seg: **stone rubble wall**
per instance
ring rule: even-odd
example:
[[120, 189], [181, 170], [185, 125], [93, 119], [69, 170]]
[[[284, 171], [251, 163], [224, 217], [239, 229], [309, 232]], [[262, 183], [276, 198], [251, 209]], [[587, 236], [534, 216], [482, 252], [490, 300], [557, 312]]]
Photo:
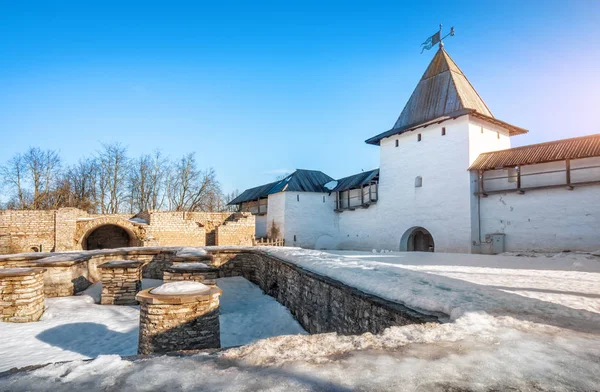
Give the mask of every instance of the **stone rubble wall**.
[[288, 308], [304, 329], [311, 333], [337, 332], [343, 334], [360, 334], [365, 332], [380, 333], [387, 327], [429, 322], [436, 322], [437, 318], [421, 314], [394, 302], [370, 295], [333, 279], [310, 272], [293, 264], [268, 255], [264, 252], [244, 250], [221, 250], [215, 249], [210, 251], [214, 258], [214, 266], [219, 268], [219, 277], [242, 276], [257, 285], [266, 293]]
[[221, 291], [214, 288], [209, 295], [201, 295], [188, 302], [180, 301], [177, 297], [172, 303], [168, 301], [157, 301], [152, 298], [144, 298], [143, 294], [149, 290], [142, 291], [137, 298], [140, 303], [140, 320], [138, 354], [162, 353], [183, 350], [194, 350], [220, 347], [219, 298]]
[[199, 282], [207, 285], [216, 286], [216, 280], [219, 276], [218, 270], [208, 270], [204, 271], [200, 270], [186, 270], [172, 269], [168, 269], [164, 271], [163, 279], [164, 283], [174, 282], [179, 281], [190, 281]]
[[[256, 284], [266, 293], [287, 307], [305, 329], [311, 333], [336, 332], [346, 334], [357, 334], [367, 332], [377, 333], [390, 326], [438, 321], [436, 317], [421, 314], [397, 303], [370, 295], [333, 279], [316, 274], [290, 263], [267, 254], [267, 249], [206, 247], [213, 260], [209, 264], [219, 270], [219, 277], [241, 276]], [[31, 254], [31, 260], [27, 261], [23, 254], [12, 257], [0, 257], [0, 266], [14, 265], [23, 266], [40, 265], [47, 269], [45, 281], [48, 286], [45, 291], [47, 296], [59, 296], [72, 295], [99, 279], [97, 265], [110, 259], [123, 259], [143, 261], [145, 263], [143, 276], [148, 278], [163, 279], [167, 269], [178, 259], [176, 255], [178, 248], [127, 248], [115, 251], [107, 250], [81, 253], [74, 256], [68, 253], [51, 257], [49, 262], [35, 261], [35, 254]], [[65, 261], [70, 257], [72, 261]]]
[[215, 245], [219, 246], [228, 245], [252, 246], [255, 238], [255, 224], [256, 226], [255, 216], [249, 213], [236, 213], [232, 218], [216, 228], [216, 238]]
[[[113, 214], [109, 215], [91, 214], [76, 208], [62, 208], [57, 210], [47, 211], [13, 210], [0, 210], [0, 254], [10, 254], [39, 251], [57, 251], [82, 250], [85, 246], [85, 238], [95, 230], [104, 225], [114, 225], [125, 229], [131, 238], [129, 246], [184, 246], [225, 245], [251, 245], [254, 237], [255, 217], [248, 213], [234, 213], [180, 212], [146, 211], [138, 213], [135, 217], [146, 220], [149, 224], [131, 222], [132, 214]], [[224, 225], [219, 237], [218, 229]]]
[[137, 263], [137, 265], [126, 265], [118, 267], [114, 266], [108, 267], [106, 266], [101, 268], [101, 279], [102, 283], [101, 302], [102, 305], [137, 305], [136, 296], [141, 289], [142, 283], [142, 275], [141, 271], [142, 263]]
[[18, 322], [18, 323], [38, 321], [44, 312], [44, 269], [37, 269], [27, 273], [10, 275], [0, 274], [0, 321], [5, 322]]
[[54, 250], [55, 238], [54, 215], [55, 211], [5, 210], [0, 210], [0, 253], [8, 253], [33, 252], [33, 247], [37, 247], [39, 252], [39, 246], [41, 245], [43, 251], [50, 251]]

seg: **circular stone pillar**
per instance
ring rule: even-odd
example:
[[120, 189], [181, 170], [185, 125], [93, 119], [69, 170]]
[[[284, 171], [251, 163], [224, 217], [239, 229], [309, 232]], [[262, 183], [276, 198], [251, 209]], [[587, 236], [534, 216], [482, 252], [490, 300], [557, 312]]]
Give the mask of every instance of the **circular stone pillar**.
[[102, 285], [101, 302], [102, 305], [137, 305], [136, 295], [141, 289], [142, 272], [143, 262], [131, 260], [115, 260], [103, 264], [97, 267], [100, 271]]
[[44, 312], [44, 273], [46, 270], [42, 268], [8, 268], [6, 269], [0, 269], [0, 321], [21, 323], [38, 321]]
[[219, 271], [217, 268], [211, 267], [203, 263], [178, 263], [180, 264], [175, 264], [165, 270], [163, 279], [165, 283], [179, 281], [193, 281], [202, 283], [206, 285], [215, 286]]
[[139, 292], [136, 298], [140, 305], [140, 321], [138, 354], [160, 353], [183, 350], [194, 350], [220, 347], [219, 298], [222, 292], [218, 287], [207, 286], [201, 283], [188, 281], [166, 283], [159, 287]]

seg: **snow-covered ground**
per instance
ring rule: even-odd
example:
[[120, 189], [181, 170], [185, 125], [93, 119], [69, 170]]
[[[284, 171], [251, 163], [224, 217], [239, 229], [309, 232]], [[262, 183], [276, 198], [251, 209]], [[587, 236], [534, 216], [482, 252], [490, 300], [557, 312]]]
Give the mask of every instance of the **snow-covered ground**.
[[[127, 306], [99, 305], [101, 284], [95, 284], [79, 296], [46, 299], [46, 311], [39, 322], [22, 324], [0, 322], [0, 372], [15, 367], [21, 367], [52, 362], [91, 358], [101, 355], [114, 354], [128, 356], [137, 354], [139, 318], [139, 306]], [[306, 333], [286, 308], [264, 293], [255, 285], [240, 277], [218, 279], [217, 284], [223, 291], [220, 301], [220, 322], [222, 347], [227, 347], [250, 343], [260, 339], [283, 334], [302, 334]], [[143, 288], [159, 286], [162, 280], [143, 279]]]
[[[92, 361], [51, 365], [34, 371], [0, 379], [0, 390], [188, 390], [243, 391], [265, 390], [276, 391], [303, 390], [319, 391], [392, 390], [415, 391], [488, 391], [492, 390], [547, 391], [599, 391], [600, 385], [600, 257], [586, 254], [480, 256], [418, 253], [320, 252], [289, 248], [268, 248], [268, 252], [310, 270], [336, 279], [365, 291], [439, 316], [449, 323], [391, 327], [380, 335], [340, 336], [334, 334], [277, 336], [220, 352], [183, 357], [164, 356], [134, 360], [124, 359], [117, 355], [102, 356]], [[224, 305], [221, 322], [225, 325], [228, 315]], [[238, 303], [239, 307], [250, 309], [256, 305]]]

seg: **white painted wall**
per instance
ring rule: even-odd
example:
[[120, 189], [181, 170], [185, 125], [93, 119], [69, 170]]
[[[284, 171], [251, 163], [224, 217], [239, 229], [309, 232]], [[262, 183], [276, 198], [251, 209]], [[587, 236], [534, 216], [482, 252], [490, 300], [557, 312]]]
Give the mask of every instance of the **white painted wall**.
[[[481, 224], [482, 236], [485, 241], [485, 234], [498, 233], [505, 233], [505, 251], [531, 250], [546, 251], [576, 250], [581, 251], [595, 251], [600, 249], [600, 185], [575, 187], [572, 191], [562, 188], [531, 190], [522, 195], [516, 193], [496, 194], [481, 199]], [[482, 243], [482, 253], [491, 253], [491, 244]]]
[[[320, 249], [335, 249], [337, 245], [337, 241], [335, 233], [335, 228], [334, 195], [330, 196], [326, 193], [300, 192], [285, 192], [285, 239], [286, 245]], [[296, 241], [293, 240], [296, 235]]]
[[[481, 199], [481, 211], [482, 253], [491, 253], [491, 244], [485, 242], [486, 234], [505, 233], [505, 251], [535, 250], [542, 251], [560, 251], [564, 250], [593, 251], [600, 249], [600, 185], [575, 186], [573, 190], [568, 190], [564, 187], [534, 190], [529, 190], [522, 194], [511, 192], [490, 195]], [[557, 170], [564, 170], [566, 166], [565, 161], [523, 166], [522, 173], [552, 172], [522, 177], [522, 187], [557, 185], [565, 184], [566, 177], [564, 172], [553, 172]], [[593, 181], [600, 181], [600, 168], [588, 168], [600, 165], [600, 158], [588, 158], [571, 161], [571, 167], [581, 169], [572, 171], [571, 183]], [[515, 185], [504, 179], [494, 181], [494, 188], [501, 189]], [[492, 175], [497, 175], [501, 170], [491, 171]]]
[[278, 193], [269, 195], [268, 198], [267, 223], [266, 222], [267, 230], [267, 236], [271, 237], [271, 229], [274, 223], [279, 230], [279, 238], [283, 238], [285, 231], [285, 201], [286, 201], [284, 192], [280, 192]]
[[255, 215], [255, 237], [258, 238], [263, 238], [267, 236], [267, 215]]

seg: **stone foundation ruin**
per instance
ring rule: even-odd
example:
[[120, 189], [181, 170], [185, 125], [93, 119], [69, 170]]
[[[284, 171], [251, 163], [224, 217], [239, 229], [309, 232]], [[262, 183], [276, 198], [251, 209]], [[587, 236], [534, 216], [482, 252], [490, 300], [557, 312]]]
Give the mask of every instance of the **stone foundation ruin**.
[[[138, 351], [139, 354], [161, 353], [184, 350], [195, 350], [220, 347], [219, 300], [222, 291], [215, 286], [211, 287], [195, 282], [184, 282], [184, 288], [191, 286], [195, 290], [179, 293], [176, 287], [173, 293], [169, 293], [169, 286], [183, 283], [181, 282], [164, 284], [158, 287], [142, 291], [136, 297], [140, 304], [140, 321]], [[163, 294], [158, 291], [165, 288], [168, 294]]]
[[229, 213], [147, 211], [136, 214], [115, 214], [109, 215], [91, 214], [76, 208], [62, 208], [57, 210], [44, 211], [30, 210], [0, 210], [0, 254], [12, 254], [24, 252], [56, 252], [74, 250], [114, 249], [123, 247], [160, 246], [252, 245], [255, 231], [255, 217], [250, 213]]
[[46, 297], [71, 295], [100, 280], [99, 266], [112, 260], [133, 260], [143, 263], [142, 272], [144, 278], [165, 279], [175, 265], [188, 261], [195, 262], [200, 259], [207, 262], [219, 277], [241, 276], [260, 287], [263, 291], [288, 308], [305, 330], [311, 333], [337, 332], [344, 334], [379, 333], [387, 327], [437, 321], [436, 317], [424, 314], [397, 303], [361, 291], [336, 280], [311, 272], [296, 265], [268, 254], [268, 248], [236, 248], [206, 247], [209, 256], [185, 252], [176, 247], [155, 247], [151, 248], [133, 248], [57, 254], [50, 256], [37, 253], [0, 256], [0, 268], [6, 268], [42, 266], [46, 269], [44, 276], [45, 293]]
[[45, 270], [41, 268], [5, 268], [0, 270], [0, 321], [7, 322], [16, 322], [20, 323], [38, 321], [44, 312], [44, 283], [43, 279]]

